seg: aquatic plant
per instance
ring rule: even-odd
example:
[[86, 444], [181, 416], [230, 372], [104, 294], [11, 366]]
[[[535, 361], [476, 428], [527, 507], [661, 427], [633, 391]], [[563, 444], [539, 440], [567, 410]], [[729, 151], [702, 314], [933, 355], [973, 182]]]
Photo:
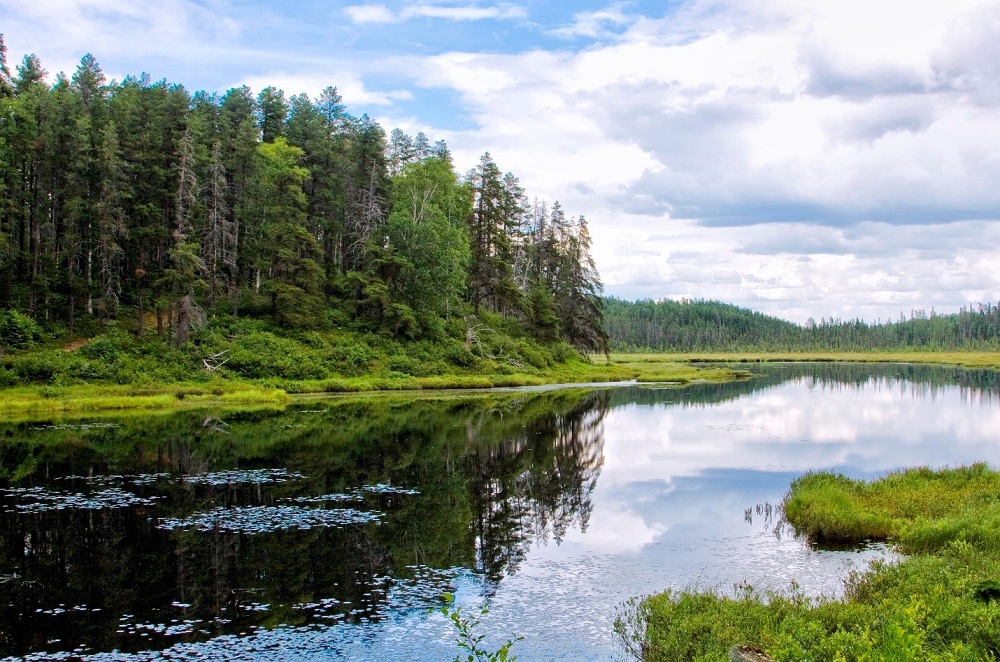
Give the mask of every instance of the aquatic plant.
[[518, 636], [508, 639], [495, 649], [489, 648], [484, 644], [486, 635], [476, 631], [481, 624], [480, 619], [489, 613], [488, 607], [482, 607], [477, 612], [469, 613], [459, 607], [450, 606], [453, 601], [452, 594], [444, 594], [445, 604], [439, 610], [451, 621], [457, 634], [456, 642], [459, 647], [467, 652], [466, 658], [459, 654], [454, 658], [454, 662], [514, 662], [518, 658], [511, 653], [512, 646], [524, 638]]

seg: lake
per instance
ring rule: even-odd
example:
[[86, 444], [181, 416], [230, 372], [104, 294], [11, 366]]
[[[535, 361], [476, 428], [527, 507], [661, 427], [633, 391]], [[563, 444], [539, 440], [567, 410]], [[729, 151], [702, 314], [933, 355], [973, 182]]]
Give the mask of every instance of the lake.
[[206, 410], [0, 424], [0, 656], [34, 659], [255, 659], [442, 660], [459, 654], [451, 622], [436, 610], [447, 596], [468, 615], [488, 606], [477, 627], [493, 645], [521, 635], [513, 651], [522, 660], [610, 660], [620, 653], [611, 628], [617, 611], [628, 598], [670, 588], [731, 590], [741, 581], [776, 590], [796, 585], [809, 595], [837, 595], [848, 572], [891, 553], [879, 544], [843, 550], [818, 549], [791, 535], [766, 512], [780, 502], [792, 479], [809, 470], [834, 469], [854, 477], [874, 477], [901, 466], [1000, 463], [1000, 380], [997, 373], [929, 365], [791, 364], [745, 365], [756, 377], [733, 384], [645, 385], [309, 398], [284, 409]]

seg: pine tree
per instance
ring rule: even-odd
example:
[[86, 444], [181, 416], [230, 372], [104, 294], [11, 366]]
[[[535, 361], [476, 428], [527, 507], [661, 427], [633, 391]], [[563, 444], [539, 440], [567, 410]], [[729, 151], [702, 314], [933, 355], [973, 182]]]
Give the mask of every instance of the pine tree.
[[121, 292], [122, 260], [124, 253], [122, 244], [128, 233], [123, 205], [125, 181], [116, 127], [113, 121], [107, 123], [101, 131], [98, 164], [100, 172], [101, 187], [96, 207], [97, 238], [95, 248], [99, 289], [98, 293], [105, 319], [111, 319], [117, 308]]

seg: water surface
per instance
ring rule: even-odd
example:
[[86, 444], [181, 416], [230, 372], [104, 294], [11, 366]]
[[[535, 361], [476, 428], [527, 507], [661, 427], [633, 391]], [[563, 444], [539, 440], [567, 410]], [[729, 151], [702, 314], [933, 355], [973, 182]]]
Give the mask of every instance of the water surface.
[[997, 376], [994, 372], [902, 365], [779, 364], [750, 366], [760, 376], [743, 383], [669, 388], [655, 386], [309, 400], [282, 411], [203, 411], [0, 426], [0, 656], [124, 659], [451, 659], [458, 651], [450, 623], [434, 610], [447, 593], [466, 610], [491, 609], [479, 625], [494, 643], [520, 634], [515, 650], [522, 660], [611, 660], [618, 651], [611, 630], [616, 606], [634, 596], [671, 588], [713, 588], [728, 592], [739, 581], [781, 590], [794, 581], [809, 594], [836, 594], [846, 573], [885, 553], [879, 546], [843, 551], [821, 550], [770, 527], [751, 507], [780, 501], [791, 479], [807, 470], [833, 469], [869, 478], [906, 465], [945, 466], [1000, 459]]

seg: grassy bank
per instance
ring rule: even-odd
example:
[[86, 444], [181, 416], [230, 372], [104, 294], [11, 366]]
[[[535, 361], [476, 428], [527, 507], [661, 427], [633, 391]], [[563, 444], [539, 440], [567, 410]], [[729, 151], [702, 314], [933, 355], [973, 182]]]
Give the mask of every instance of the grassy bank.
[[490, 320], [491, 329], [467, 344], [459, 327], [436, 339], [410, 340], [346, 329], [289, 331], [255, 319], [222, 319], [202, 328], [180, 349], [152, 333], [143, 338], [112, 324], [105, 333], [92, 338], [50, 341], [0, 355], [0, 415], [8, 418], [32, 413], [166, 408], [192, 403], [269, 403], [282, 401], [286, 394], [507, 387], [565, 383], [613, 382], [631, 380], [684, 383], [696, 380], [727, 381], [747, 376], [723, 367], [698, 367], [686, 362], [650, 362], [627, 365], [606, 361], [603, 356], [590, 361], [564, 342], [543, 343], [521, 334], [498, 318]]
[[627, 648], [644, 660], [727, 660], [730, 647], [752, 643], [776, 660], [885, 661], [926, 660], [991, 660], [1000, 657], [1000, 474], [979, 463], [970, 467], [937, 471], [914, 469], [892, 474], [872, 483], [860, 482], [829, 473], [810, 473], [794, 481], [784, 503], [786, 517], [795, 530], [818, 540], [858, 543], [886, 539], [912, 555], [897, 564], [879, 563], [847, 579], [844, 599], [808, 598], [796, 590], [760, 593], [749, 586], [739, 586], [731, 596], [710, 592], [665, 592], [633, 605], [616, 626]]
[[418, 377], [407, 375], [378, 375], [330, 378], [318, 380], [293, 380], [283, 379], [249, 380], [217, 377], [208, 382], [148, 383], [120, 385], [32, 385], [0, 389], [0, 417], [7, 421], [55, 413], [84, 413], [115, 410], [176, 408], [194, 405], [285, 404], [296, 394], [355, 393], [382, 391], [480, 389], [502, 387], [538, 386], [552, 384], [616, 382], [633, 380], [682, 384], [697, 380], [723, 382], [747, 377], [747, 373], [721, 368], [697, 368], [687, 364], [658, 365], [648, 372], [619, 366], [594, 364], [577, 361], [536, 373], [489, 374], [483, 375], [455, 374]]
[[193, 406], [218, 405], [254, 405], [277, 406], [286, 404], [291, 398], [283, 390], [246, 383], [238, 383], [215, 380], [208, 383], [180, 383], [157, 385], [128, 385], [24, 386], [0, 390], [0, 418], [8, 422], [54, 414], [85, 414], [90, 412], [136, 410], [159, 410]]

